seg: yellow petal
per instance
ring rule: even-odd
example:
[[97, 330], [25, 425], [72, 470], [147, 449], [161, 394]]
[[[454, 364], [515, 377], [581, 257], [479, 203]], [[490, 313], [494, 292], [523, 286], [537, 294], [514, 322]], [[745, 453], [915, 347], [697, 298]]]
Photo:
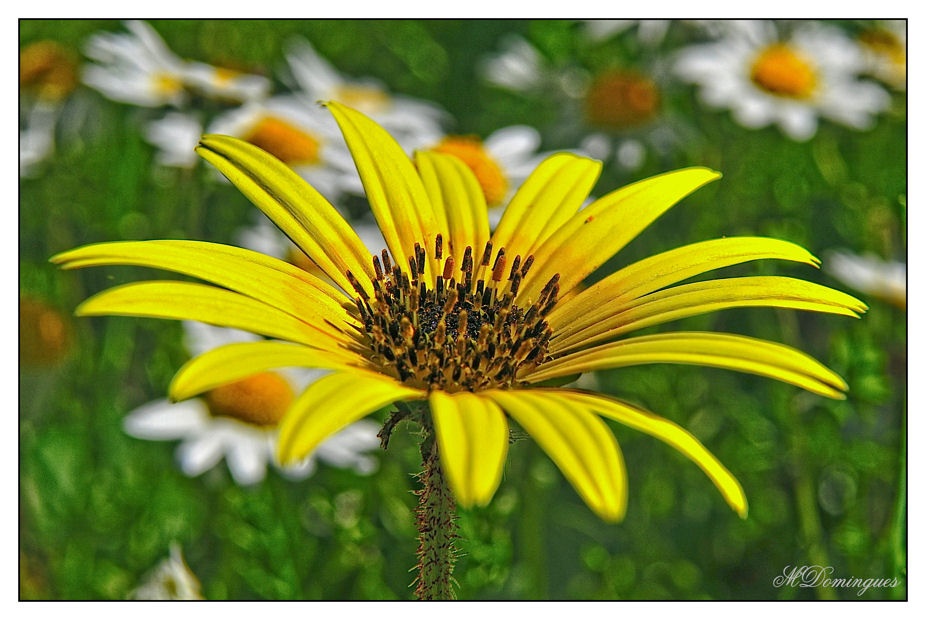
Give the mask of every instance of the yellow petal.
[[433, 209], [421, 180], [411, 161], [400, 146], [384, 129], [361, 113], [336, 102], [328, 102], [327, 105], [341, 129], [362, 180], [368, 201], [393, 256], [403, 269], [408, 269], [408, 257], [414, 256], [414, 243], [421, 243], [427, 253], [425, 282], [433, 284], [437, 266], [434, 256], [434, 240], [437, 233]]
[[360, 325], [341, 305], [346, 298], [329, 284], [290, 264], [257, 252], [220, 244], [197, 241], [169, 240], [117, 242], [90, 245], [56, 255], [51, 260], [65, 269], [107, 265], [131, 265], [163, 269], [199, 278], [267, 303], [325, 331], [332, 331], [327, 322], [337, 325]]
[[691, 244], [652, 256], [634, 263], [610, 275], [569, 299], [563, 299], [546, 318], [555, 329], [581, 319], [584, 324], [592, 324], [604, 311], [603, 306], [636, 298], [708, 271], [755, 260], [776, 259], [792, 261], [819, 266], [819, 260], [806, 250], [798, 245], [782, 240], [757, 237], [730, 237]]
[[[574, 215], [588, 195], [598, 178], [602, 166], [601, 162], [568, 153], [557, 153], [542, 161], [521, 186], [507, 207], [492, 237], [494, 256], [503, 248], [510, 261], [519, 254], [523, 261], [570, 218]], [[493, 255], [490, 265], [495, 263]]]
[[388, 377], [365, 371], [358, 370], [328, 375], [311, 384], [293, 404], [282, 420], [277, 452], [279, 461], [284, 465], [308, 456], [325, 439], [355, 421], [385, 406], [397, 401], [419, 400], [428, 397], [424, 391], [407, 387]]
[[434, 391], [430, 393], [429, 402], [438, 441], [441, 464], [446, 471], [450, 485], [459, 504], [464, 507], [488, 504], [500, 483], [507, 453], [509, 439], [508, 426], [503, 412], [493, 401], [469, 392], [459, 392], [452, 394], [440, 391]]
[[536, 300], [541, 290], [554, 275], [559, 273], [560, 294], [565, 294], [622, 248], [654, 220], [680, 200], [700, 187], [720, 177], [719, 173], [706, 168], [694, 167], [670, 172], [646, 179], [607, 194], [573, 216], [557, 230], [534, 252], [535, 262], [518, 295], [519, 299]]
[[847, 386], [840, 377], [811, 357], [795, 349], [777, 343], [736, 335], [705, 332], [678, 332], [649, 336], [635, 337], [577, 352], [541, 365], [534, 371], [521, 378], [533, 383], [567, 375], [601, 369], [656, 363], [692, 364], [730, 369], [774, 378], [831, 398], [842, 399]]
[[664, 441], [690, 459], [702, 469], [712, 481], [730, 506], [744, 519], [748, 513], [748, 505], [743, 489], [734, 476], [693, 435], [673, 422], [624, 402], [574, 390], [556, 390], [564, 397], [578, 402], [604, 416]]
[[234, 292], [202, 284], [168, 281], [152, 281], [122, 285], [104, 291], [84, 301], [75, 311], [79, 316], [116, 315], [199, 321], [223, 327], [230, 327], [328, 350], [336, 351], [353, 342], [344, 334], [323, 332], [319, 329], [262, 302]]
[[229, 136], [209, 135], [202, 137], [196, 152], [213, 165], [233, 183], [257, 206], [339, 286], [353, 296], [354, 289], [345, 274], [350, 270], [369, 295], [373, 292], [371, 280], [373, 273], [370, 253], [354, 231], [327, 200], [286, 165], [256, 146]]
[[[469, 167], [456, 157], [431, 151], [416, 152], [416, 162], [422, 180], [433, 205], [438, 228], [443, 236], [444, 248], [444, 259], [452, 254], [457, 271], [461, 268], [466, 247], [471, 247], [476, 267], [489, 237], [489, 226], [485, 197], [477, 179]], [[430, 253], [435, 249], [431, 247], [426, 249]], [[461, 274], [454, 274], [459, 281]]]
[[301, 367], [340, 370], [351, 367], [365, 367], [365, 358], [348, 351], [341, 353], [320, 350], [297, 344], [274, 341], [261, 341], [227, 344], [195, 357], [182, 366], [175, 375], [168, 389], [169, 397], [174, 400], [183, 400], [223, 385], [272, 369], [290, 367]]
[[768, 276], [719, 279], [677, 286], [644, 296], [625, 303], [608, 304], [609, 313], [592, 324], [583, 327], [585, 320], [567, 326], [557, 333], [551, 345], [551, 352], [556, 354], [610, 339], [628, 332], [686, 317], [736, 307], [777, 307], [837, 314], [856, 317], [868, 308], [863, 303], [851, 296], [831, 288], [793, 278]]
[[528, 432], [556, 464], [584, 500], [602, 519], [612, 522], [619, 521], [624, 516], [627, 496], [626, 473], [620, 450], [612, 433], [600, 418], [578, 403], [559, 397], [552, 391], [530, 390], [490, 390], [480, 393], [484, 397], [491, 398]]

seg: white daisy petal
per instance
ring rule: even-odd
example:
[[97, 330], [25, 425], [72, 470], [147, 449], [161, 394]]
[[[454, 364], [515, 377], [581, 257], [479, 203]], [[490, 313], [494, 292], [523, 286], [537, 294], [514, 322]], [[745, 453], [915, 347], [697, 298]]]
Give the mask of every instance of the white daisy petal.
[[278, 467], [281, 474], [288, 479], [296, 481], [310, 477], [315, 472], [317, 465], [316, 459], [313, 455], [301, 461], [284, 467]]
[[161, 119], [150, 122], [145, 129], [145, 137], [150, 143], [158, 148], [155, 157], [160, 164], [171, 167], [190, 168], [197, 164], [199, 159], [194, 150], [203, 131], [202, 125], [195, 115], [181, 112], [171, 112]]
[[231, 474], [238, 485], [247, 486], [255, 484], [263, 480], [266, 474], [266, 467], [269, 454], [267, 444], [264, 437], [242, 436], [229, 441], [226, 454], [226, 460]]
[[176, 454], [182, 470], [188, 476], [195, 477], [207, 471], [219, 463], [224, 455], [226, 437], [220, 429], [210, 428], [185, 440], [178, 448]]
[[778, 123], [782, 130], [792, 139], [800, 142], [808, 140], [816, 133], [817, 125], [817, 119], [812, 110], [806, 107], [796, 106], [791, 106], [780, 109]]
[[541, 142], [540, 134], [535, 128], [524, 125], [517, 125], [503, 128], [496, 131], [487, 137], [484, 143], [486, 149], [500, 164], [512, 160], [520, 160], [527, 155], [534, 155]]
[[123, 427], [126, 433], [136, 438], [154, 440], [171, 440], [184, 438], [190, 434], [199, 432], [207, 425], [209, 416], [206, 406], [201, 400], [195, 399], [174, 403], [165, 399], [152, 402], [135, 409], [126, 416], [123, 421]]
[[192, 355], [196, 356], [223, 345], [240, 342], [254, 342], [262, 339], [253, 333], [235, 329], [215, 326], [195, 321], [182, 321], [185, 334], [185, 345]]

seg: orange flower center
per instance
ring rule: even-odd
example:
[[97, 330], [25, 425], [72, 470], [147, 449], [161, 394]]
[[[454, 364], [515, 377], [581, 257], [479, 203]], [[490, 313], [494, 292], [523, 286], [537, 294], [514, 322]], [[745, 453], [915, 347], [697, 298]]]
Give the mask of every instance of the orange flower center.
[[508, 184], [502, 169], [499, 165], [488, 153], [479, 139], [472, 136], [447, 136], [432, 150], [439, 152], [454, 155], [464, 162], [474, 173], [483, 191], [488, 206], [495, 206], [501, 204], [507, 194]]
[[19, 307], [19, 321], [20, 359], [23, 363], [35, 365], [51, 365], [61, 360], [68, 352], [71, 342], [70, 331], [64, 317], [54, 309], [39, 301], [27, 298], [20, 298]]
[[294, 399], [294, 392], [288, 382], [276, 373], [265, 372], [216, 388], [206, 394], [206, 400], [212, 415], [233, 418], [255, 426], [268, 427], [277, 425]]
[[265, 116], [255, 123], [250, 132], [244, 136], [245, 140], [261, 148], [289, 165], [308, 165], [320, 163], [321, 140], [281, 119], [270, 116]]
[[356, 85], [341, 85], [336, 88], [332, 99], [368, 114], [383, 110], [389, 106], [390, 102], [389, 95], [380, 89], [374, 86]]
[[753, 83], [763, 90], [773, 95], [798, 99], [808, 99], [814, 94], [817, 83], [817, 77], [813, 66], [792, 49], [783, 44], [776, 44], [766, 48], [760, 52], [753, 63], [750, 77]]
[[55, 100], [62, 99], [75, 89], [77, 82], [77, 74], [76, 65], [70, 53], [60, 45], [52, 41], [41, 41], [25, 46], [20, 53], [20, 86], [37, 92], [40, 97]]
[[632, 71], [610, 71], [597, 76], [589, 89], [585, 102], [586, 117], [591, 124], [613, 129], [622, 129], [639, 125], [651, 120], [658, 111], [660, 103], [660, 93], [655, 83], [647, 77]]

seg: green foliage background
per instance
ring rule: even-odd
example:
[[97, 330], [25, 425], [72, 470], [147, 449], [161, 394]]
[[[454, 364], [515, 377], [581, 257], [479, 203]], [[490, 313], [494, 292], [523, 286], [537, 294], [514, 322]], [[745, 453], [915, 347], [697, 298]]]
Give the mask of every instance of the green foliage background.
[[[531, 439], [513, 444], [500, 491], [488, 508], [460, 512], [463, 553], [456, 574], [463, 599], [707, 599], [858, 598], [853, 590], [775, 589], [770, 582], [789, 565], [832, 565], [836, 576], [900, 578], [898, 588], [869, 590], [860, 599], [906, 598], [905, 460], [906, 312], [877, 299], [863, 297], [871, 309], [861, 320], [768, 309], [735, 310], [681, 321], [672, 327], [737, 332], [796, 345], [845, 376], [852, 389], [846, 401], [830, 401], [769, 380], [717, 370], [678, 366], [647, 366], [599, 373], [601, 389], [640, 404], [689, 428], [742, 482], [750, 502], [749, 518], [740, 521], [698, 469], [670, 448], [627, 428], [613, 426], [626, 460], [630, 484], [629, 511], [620, 525], [599, 522]], [[289, 482], [272, 472], [256, 489], [234, 486], [224, 465], [192, 480], [175, 467], [172, 443], [135, 440], [120, 430], [125, 413], [164, 394], [173, 372], [186, 360], [179, 324], [138, 318], [74, 319], [70, 357], [54, 368], [20, 367], [20, 597], [28, 599], [123, 599], [177, 540], [209, 599], [408, 599], [415, 548], [413, 478], [418, 462], [414, 436], [401, 426], [375, 475], [367, 477], [325, 466], [306, 482]], [[724, 178], [683, 201], [617, 256], [609, 268], [689, 242], [737, 234], [773, 235], [799, 243], [817, 254], [839, 247], [905, 260], [906, 246], [906, 112], [903, 92], [871, 131], [857, 132], [824, 122], [811, 142], [794, 144], [773, 127], [752, 132], [735, 125], [728, 112], [705, 110], [688, 86], [663, 90], [663, 113], [685, 127], [684, 142], [668, 156], [652, 157], [633, 176], [608, 166], [595, 190], [598, 195], [643, 176], [686, 165], [705, 165], [724, 172]], [[20, 182], [20, 293], [44, 298], [66, 314], [91, 293], [147, 275], [142, 270], [127, 268], [58, 273], [47, 261], [52, 254], [89, 242], [147, 238], [190, 238], [229, 242], [254, 209], [233, 187], [204, 182], [211, 170], [180, 171], [156, 167], [140, 126], [157, 112], [115, 103], [84, 87], [74, 95], [92, 111], [83, 137], [61, 145], [42, 176]], [[274, 74], [283, 62], [282, 45], [290, 35], [304, 34], [322, 54], [348, 75], [377, 77], [396, 91], [437, 102], [456, 119], [455, 131], [483, 135], [510, 124], [532, 123], [545, 135], [545, 147], [576, 147], [549, 130], [558, 113], [552, 104], [489, 87], [476, 76], [477, 61], [510, 32], [525, 35], [555, 63], [579, 62], [591, 69], [641, 65], [645, 52], [627, 35], [594, 46], [580, 40], [573, 22], [425, 21], [153, 21], [153, 25], [179, 56]], [[117, 22], [22, 21], [19, 46], [49, 38], [78, 51], [92, 32], [122, 28]], [[783, 273], [846, 289], [823, 271], [762, 262], [724, 271], [725, 275]]]

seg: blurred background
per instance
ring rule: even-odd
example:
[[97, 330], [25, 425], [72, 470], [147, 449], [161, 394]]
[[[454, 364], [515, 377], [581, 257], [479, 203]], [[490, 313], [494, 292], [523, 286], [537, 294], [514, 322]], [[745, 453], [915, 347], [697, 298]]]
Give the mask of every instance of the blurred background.
[[[680, 366], [643, 366], [584, 375], [579, 384], [637, 403], [688, 428], [740, 479], [751, 505], [748, 519], [738, 519], [699, 469], [667, 446], [630, 429], [612, 425], [624, 452], [630, 484], [627, 517], [617, 526], [600, 522], [531, 439], [513, 443], [500, 489], [488, 508], [460, 511], [461, 555], [455, 574], [462, 599], [901, 599], [906, 597], [906, 30], [904, 22], [526, 21], [183, 21], [121, 22], [108, 21], [20, 21], [20, 316], [20, 598], [25, 599], [97, 599], [203, 597], [209, 599], [409, 599], [416, 544], [412, 512], [419, 459], [412, 429], [400, 426], [385, 454], [363, 432], [297, 472], [265, 467], [268, 456], [248, 469], [241, 444], [224, 425], [221, 446], [210, 444], [215, 402], [163, 425], [139, 408], [163, 398], [172, 375], [208, 337], [187, 324], [143, 319], [72, 317], [77, 303], [105, 287], [151, 277], [152, 271], [125, 267], [60, 272], [47, 261], [53, 254], [90, 242], [181, 237], [244, 245], [300, 261], [243, 196], [191, 153], [200, 132], [217, 131], [249, 139], [288, 161], [360, 228], [371, 224], [362, 190], [319, 99], [337, 98], [379, 119], [408, 150], [437, 147], [458, 154], [475, 170], [490, 203], [503, 203], [537, 161], [552, 150], [573, 150], [605, 161], [594, 196], [647, 176], [688, 165], [707, 165], [725, 175], [668, 212], [602, 269], [603, 273], [679, 245], [730, 235], [769, 235], [801, 244], [823, 260], [823, 269], [762, 261], [724, 270], [721, 275], [794, 275], [850, 292], [871, 306], [861, 319], [762, 308], [733, 310], [678, 321], [670, 328], [732, 332], [788, 343], [813, 355], [848, 380], [847, 400], [828, 400], [773, 381], [721, 370]], [[791, 565], [833, 566], [833, 577], [899, 578], [895, 589], [775, 588], [771, 581]], [[246, 440], [262, 447], [271, 433]]]

